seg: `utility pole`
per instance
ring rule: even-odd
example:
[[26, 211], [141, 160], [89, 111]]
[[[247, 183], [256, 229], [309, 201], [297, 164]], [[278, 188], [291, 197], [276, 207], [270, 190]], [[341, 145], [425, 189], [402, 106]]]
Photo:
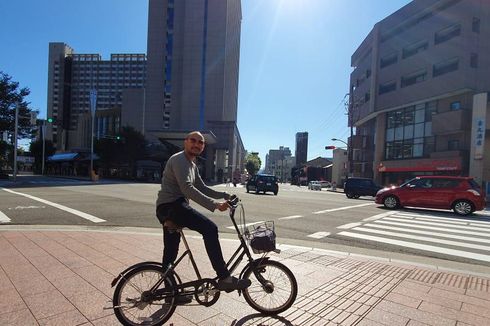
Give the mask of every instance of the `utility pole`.
[[93, 159], [94, 153], [93, 147], [94, 139], [94, 132], [95, 114], [96, 108], [97, 92], [94, 88], [90, 90], [90, 95], [91, 115], [91, 147], [90, 162], [90, 166], [89, 177], [92, 178], [93, 168]]
[[353, 90], [351, 86], [351, 90], [349, 98], [348, 111], [348, 118], [350, 129], [350, 135], [348, 143], [348, 152], [349, 176], [352, 177], [353, 175], [353, 147], [352, 149], [353, 141], [353, 117], [354, 99]]
[[15, 122], [14, 141], [14, 157], [13, 176], [13, 181], [16, 182], [17, 172], [17, 152], [18, 132], [18, 121], [19, 109], [20, 103], [18, 102], [16, 103], [15, 116]]
[[41, 175], [44, 175], [45, 161], [45, 140], [46, 124], [46, 120], [42, 120], [41, 130], [42, 134], [42, 164]]

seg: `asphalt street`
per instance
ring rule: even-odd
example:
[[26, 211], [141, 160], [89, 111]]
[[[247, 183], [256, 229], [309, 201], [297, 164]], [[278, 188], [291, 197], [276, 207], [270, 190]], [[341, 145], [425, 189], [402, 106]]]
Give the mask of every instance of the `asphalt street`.
[[[246, 193], [245, 188], [217, 184], [216, 189], [236, 194], [242, 201], [245, 212], [245, 221], [238, 211], [237, 222], [248, 226], [265, 221], [274, 221], [277, 235], [281, 242], [325, 249], [348, 247], [376, 250], [385, 254], [404, 253], [459, 262], [490, 266], [490, 212], [481, 212], [465, 218], [456, 216], [452, 212], [416, 209], [387, 210], [375, 204], [372, 198], [348, 199], [341, 193], [326, 191], [313, 191], [300, 187], [282, 184], [278, 195]], [[160, 228], [155, 216], [155, 199], [160, 186], [156, 184], [113, 182], [104, 181], [94, 184], [88, 181], [22, 176], [16, 184], [4, 181], [0, 182], [0, 224], [7, 225], [25, 224], [40, 225], [79, 225], [113, 227], [139, 227]], [[233, 235], [234, 230], [227, 214], [223, 212], [212, 213], [194, 205], [199, 210], [214, 220], [222, 233]]]

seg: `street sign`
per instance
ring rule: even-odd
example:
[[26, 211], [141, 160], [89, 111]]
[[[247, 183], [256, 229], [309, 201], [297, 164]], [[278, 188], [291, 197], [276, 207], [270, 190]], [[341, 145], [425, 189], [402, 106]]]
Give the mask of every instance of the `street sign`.
[[95, 89], [91, 89], [90, 92], [90, 100], [91, 112], [93, 118], [95, 115], [96, 108], [97, 94], [97, 90]]

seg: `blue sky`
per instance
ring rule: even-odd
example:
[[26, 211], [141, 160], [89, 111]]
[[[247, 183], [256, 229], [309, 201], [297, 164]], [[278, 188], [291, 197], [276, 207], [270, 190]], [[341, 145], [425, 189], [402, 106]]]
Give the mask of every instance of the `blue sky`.
[[[312, 159], [318, 156], [331, 156], [331, 151], [326, 151], [323, 146], [332, 144], [331, 138], [347, 139], [349, 132], [344, 106], [339, 104], [349, 90], [350, 56], [376, 23], [411, 1], [404, 0], [242, 0], [242, 22], [238, 116], [238, 125], [246, 150], [259, 152], [263, 162], [269, 149], [276, 149], [280, 146], [289, 147], [294, 154], [296, 131], [309, 131], [308, 159]], [[78, 1], [56, 0], [26, 0], [21, 1], [0, 1], [0, 49], [0, 70], [10, 75], [24, 87], [30, 88], [31, 94], [28, 99], [33, 107], [41, 110], [41, 118], [46, 115], [48, 42], [66, 42], [78, 53], [99, 53], [107, 60], [111, 53], [146, 53], [148, 0], [90, 0]]]

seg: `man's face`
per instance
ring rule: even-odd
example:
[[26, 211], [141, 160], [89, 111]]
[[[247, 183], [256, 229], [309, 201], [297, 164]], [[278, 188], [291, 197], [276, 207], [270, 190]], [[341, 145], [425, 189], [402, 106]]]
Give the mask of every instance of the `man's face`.
[[200, 134], [197, 133], [189, 135], [185, 140], [184, 143], [184, 149], [187, 154], [191, 156], [196, 157], [200, 155], [203, 151], [205, 146], [204, 137]]

